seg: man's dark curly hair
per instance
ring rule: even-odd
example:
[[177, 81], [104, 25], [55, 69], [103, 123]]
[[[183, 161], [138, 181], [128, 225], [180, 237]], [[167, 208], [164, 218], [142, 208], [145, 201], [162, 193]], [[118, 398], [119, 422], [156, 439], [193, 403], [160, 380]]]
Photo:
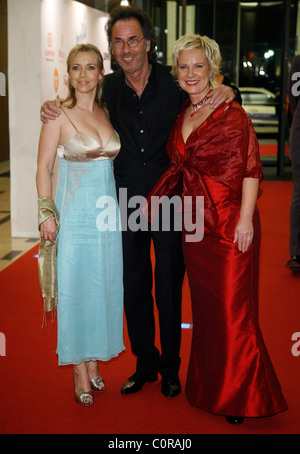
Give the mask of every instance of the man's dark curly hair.
[[146, 12], [139, 8], [135, 6], [131, 6], [125, 7], [120, 6], [113, 9], [110, 14], [110, 17], [106, 25], [106, 29], [109, 45], [112, 46], [112, 31], [113, 27], [117, 21], [122, 20], [136, 19], [140, 24], [142, 31], [143, 35], [146, 40], [150, 40], [151, 44], [150, 50], [148, 53], [148, 60], [150, 64], [155, 61], [157, 57], [156, 50], [155, 51], [156, 43], [156, 39], [153, 24], [149, 16]]

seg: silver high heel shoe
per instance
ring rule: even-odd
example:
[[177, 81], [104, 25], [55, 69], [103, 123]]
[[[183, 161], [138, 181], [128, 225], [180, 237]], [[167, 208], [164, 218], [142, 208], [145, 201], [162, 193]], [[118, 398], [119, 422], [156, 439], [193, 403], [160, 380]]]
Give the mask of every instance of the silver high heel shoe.
[[90, 379], [91, 388], [95, 391], [104, 391], [105, 389], [105, 384], [101, 376], [97, 377], [99, 378], [94, 379]]
[[75, 372], [74, 374], [74, 378], [75, 396], [75, 402], [83, 406], [89, 406], [93, 405], [93, 394], [92, 390], [90, 391], [85, 391], [82, 389], [80, 389], [77, 393], [76, 391], [76, 387]]

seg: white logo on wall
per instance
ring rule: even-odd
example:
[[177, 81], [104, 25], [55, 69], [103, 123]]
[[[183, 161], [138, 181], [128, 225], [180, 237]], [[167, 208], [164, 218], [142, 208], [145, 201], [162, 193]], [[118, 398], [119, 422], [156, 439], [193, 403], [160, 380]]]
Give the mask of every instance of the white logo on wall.
[[46, 61], [54, 61], [54, 57], [55, 53], [53, 49], [51, 49], [53, 44], [53, 37], [52, 33], [49, 32], [47, 35], [47, 46], [48, 46], [46, 50], [45, 51]]
[[6, 96], [6, 79], [5, 74], [1, 72], [0, 75], [0, 96]]
[[86, 37], [87, 31], [86, 18], [84, 18], [84, 21], [80, 23], [80, 32], [78, 33], [76, 33], [76, 44], [77, 44], [84, 41]]
[[64, 37], [62, 33], [60, 42], [59, 57], [60, 61], [65, 61], [65, 56], [66, 58], [64, 47]]

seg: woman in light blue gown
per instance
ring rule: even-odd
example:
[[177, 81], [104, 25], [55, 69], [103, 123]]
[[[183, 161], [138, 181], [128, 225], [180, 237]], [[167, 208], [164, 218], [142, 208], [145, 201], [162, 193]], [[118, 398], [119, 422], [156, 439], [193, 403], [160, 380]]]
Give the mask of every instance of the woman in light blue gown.
[[[53, 193], [51, 178], [56, 155], [59, 159], [59, 171], [55, 202], [60, 218], [60, 225], [57, 237], [57, 291], [58, 299], [57, 308], [58, 336], [57, 351], [60, 365], [74, 364], [75, 401], [86, 406], [93, 404], [93, 390], [102, 391], [105, 385], [98, 368], [98, 361], [108, 361], [124, 350], [123, 337], [123, 282], [121, 232], [119, 226], [119, 214], [113, 170], [113, 161], [120, 149], [120, 141], [110, 122], [106, 111], [101, 102], [101, 95], [103, 76], [103, 60], [98, 48], [89, 44], [79, 44], [72, 49], [68, 57], [67, 63], [69, 78], [69, 94], [62, 104], [62, 113], [56, 120], [43, 124], [40, 137], [36, 180], [39, 200], [53, 203], [52, 197]], [[46, 241], [56, 241], [56, 227], [54, 216], [49, 216], [40, 226], [40, 236]]]

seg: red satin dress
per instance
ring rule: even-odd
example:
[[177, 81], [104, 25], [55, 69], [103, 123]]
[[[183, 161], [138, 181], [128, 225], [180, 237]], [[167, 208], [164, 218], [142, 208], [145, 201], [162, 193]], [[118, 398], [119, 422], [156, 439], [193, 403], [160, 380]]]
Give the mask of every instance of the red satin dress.
[[262, 179], [262, 169], [256, 136], [251, 122], [239, 104], [234, 102], [223, 104], [206, 119], [204, 123], [189, 135], [186, 143], [183, 142], [181, 131], [184, 114], [188, 104], [184, 107], [171, 131], [167, 147], [171, 165], [148, 196], [149, 206], [152, 195], [204, 195], [204, 238], [197, 242], [185, 242], [186, 233], [183, 229], [183, 245], [185, 261], [191, 294], [193, 321], [193, 331], [191, 351], [186, 386], [186, 397], [191, 404], [214, 414], [245, 417], [269, 416], [287, 409], [287, 405], [263, 340], [258, 321], [258, 289], [260, 230], [259, 214], [256, 207], [253, 219], [254, 239], [248, 250], [243, 253], [238, 250], [237, 243], [233, 243], [235, 227], [239, 218], [242, 184], [245, 177]]

